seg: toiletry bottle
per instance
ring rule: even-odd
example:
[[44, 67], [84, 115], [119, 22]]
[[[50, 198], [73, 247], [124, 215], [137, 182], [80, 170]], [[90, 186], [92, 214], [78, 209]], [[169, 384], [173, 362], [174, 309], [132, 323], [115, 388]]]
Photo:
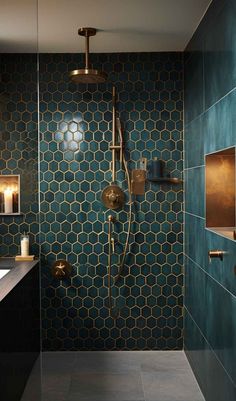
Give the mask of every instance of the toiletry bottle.
[[29, 237], [27, 233], [25, 231], [21, 236], [21, 256], [28, 256], [29, 254]]

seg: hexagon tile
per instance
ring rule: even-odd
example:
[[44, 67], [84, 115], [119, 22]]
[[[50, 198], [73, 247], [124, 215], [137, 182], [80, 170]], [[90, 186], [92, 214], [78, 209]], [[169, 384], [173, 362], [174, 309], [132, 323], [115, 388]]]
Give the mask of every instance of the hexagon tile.
[[26, 231], [30, 233], [31, 253], [38, 255], [39, 251], [38, 240], [39, 222], [38, 179], [38, 125], [37, 82], [37, 55], [27, 54], [1, 54], [0, 59], [0, 171], [1, 175], [19, 174], [21, 181], [21, 209], [22, 215], [18, 216], [0, 216], [1, 223], [0, 238], [0, 256], [14, 256], [20, 253], [20, 234]]
[[[123, 275], [117, 286], [113, 288], [113, 297], [119, 310], [117, 320], [110, 317], [108, 308], [107, 273], [107, 218], [109, 211], [104, 208], [101, 202], [101, 192], [111, 181], [109, 144], [111, 140], [111, 96], [112, 82], [117, 86], [117, 106], [124, 129], [126, 155], [130, 169], [139, 167], [139, 159], [144, 156], [149, 160], [155, 157], [163, 159], [174, 176], [182, 177], [182, 55], [178, 53], [132, 53], [128, 54], [91, 54], [91, 62], [95, 68], [102, 67], [109, 74], [110, 82], [99, 85], [76, 85], [68, 80], [68, 71], [83, 65], [82, 55], [68, 54], [40, 54], [40, 70], [41, 198], [41, 232], [43, 267], [42, 290], [43, 346], [46, 350], [182, 349], [182, 283], [183, 279], [182, 264], [182, 187], [147, 183], [146, 196], [137, 196], [135, 202], [130, 247]], [[111, 212], [116, 216], [115, 232], [116, 250], [120, 254], [125, 239], [128, 206], [126, 202], [124, 210]], [[66, 258], [73, 266], [72, 278], [59, 282], [51, 277], [50, 268], [52, 262], [60, 258]], [[118, 183], [127, 191], [124, 173], [119, 170]], [[117, 261], [114, 257], [113, 276], [117, 270]]]
[[[130, 169], [138, 166], [141, 157], [162, 158], [174, 176], [180, 177], [182, 172], [182, 55], [177, 53], [141, 53], [92, 55], [92, 64], [97, 67], [102, 66], [110, 75], [110, 82], [99, 86], [77, 86], [68, 81], [68, 71], [82, 64], [82, 55], [40, 55], [40, 143], [41, 235], [43, 267], [42, 288], [43, 346], [49, 350], [126, 349], [178, 349], [182, 347], [182, 188], [148, 183], [145, 196], [137, 196], [135, 201], [130, 250], [122, 278], [112, 292], [120, 313], [116, 321], [109, 317], [107, 283], [107, 212], [102, 205], [100, 199], [101, 191], [111, 180], [109, 143], [111, 139], [111, 82], [115, 83], [118, 91], [118, 108], [124, 128], [127, 154]], [[22, 216], [1, 218], [1, 256], [13, 256], [19, 252], [20, 233], [25, 229], [32, 234], [32, 251], [37, 254], [38, 248], [37, 117], [36, 57], [32, 55], [9, 55], [1, 55], [0, 142], [0, 152], [1, 174], [20, 174], [22, 178]], [[51, 278], [50, 269], [52, 262], [59, 258], [67, 258], [73, 265], [72, 278], [60, 283]], [[116, 251], [120, 254], [125, 238], [128, 207], [126, 203], [123, 211], [113, 212], [117, 219], [115, 227]], [[118, 183], [127, 191], [123, 172], [119, 170]], [[116, 272], [117, 258], [113, 258], [113, 276]]]

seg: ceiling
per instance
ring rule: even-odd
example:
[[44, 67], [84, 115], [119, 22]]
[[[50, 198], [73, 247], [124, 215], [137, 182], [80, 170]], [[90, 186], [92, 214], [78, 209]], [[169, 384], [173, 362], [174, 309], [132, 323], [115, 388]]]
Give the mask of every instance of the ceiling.
[[38, 26], [38, 44], [39, 52], [84, 52], [84, 40], [77, 35], [78, 28], [85, 26], [97, 27], [98, 31], [97, 36], [90, 39], [90, 52], [125, 52], [168, 51], [183, 51], [212, 0], [83, 0], [0, 0], [0, 52], [37, 52], [37, 24]]

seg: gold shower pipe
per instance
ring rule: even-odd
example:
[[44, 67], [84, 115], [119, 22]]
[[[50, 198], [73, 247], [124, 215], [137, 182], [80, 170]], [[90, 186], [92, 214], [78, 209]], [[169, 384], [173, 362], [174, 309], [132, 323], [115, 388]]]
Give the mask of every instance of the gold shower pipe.
[[112, 144], [110, 145], [110, 149], [112, 152], [112, 183], [116, 182], [116, 152], [119, 151], [120, 161], [122, 164], [123, 152], [123, 139], [119, 129], [119, 144], [117, 144], [117, 128], [116, 107], [116, 89], [114, 85], [112, 88]]
[[115, 182], [116, 180], [116, 148], [115, 150], [116, 142], [116, 100], [116, 90], [115, 86], [113, 86], [112, 91], [112, 144], [110, 148], [112, 151], [112, 182]]
[[111, 267], [112, 263], [111, 256], [112, 258], [112, 253], [114, 253], [114, 239], [112, 235], [112, 225], [114, 224], [115, 220], [114, 216], [110, 215], [108, 217], [108, 298], [110, 314], [112, 316], [113, 309], [112, 294], [112, 284]]

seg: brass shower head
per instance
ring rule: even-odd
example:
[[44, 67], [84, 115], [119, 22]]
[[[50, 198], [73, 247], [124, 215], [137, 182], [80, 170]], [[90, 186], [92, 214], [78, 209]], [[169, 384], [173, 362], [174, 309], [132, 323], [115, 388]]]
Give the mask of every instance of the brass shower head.
[[106, 81], [107, 79], [107, 75], [105, 72], [94, 69], [90, 67], [89, 58], [89, 37], [91, 36], [95, 36], [97, 31], [95, 28], [87, 27], [83, 28], [78, 29], [78, 34], [85, 37], [85, 68], [81, 69], [74, 70], [69, 73], [69, 76], [73, 82], [78, 83], [83, 83], [87, 84], [94, 83], [102, 83]]

